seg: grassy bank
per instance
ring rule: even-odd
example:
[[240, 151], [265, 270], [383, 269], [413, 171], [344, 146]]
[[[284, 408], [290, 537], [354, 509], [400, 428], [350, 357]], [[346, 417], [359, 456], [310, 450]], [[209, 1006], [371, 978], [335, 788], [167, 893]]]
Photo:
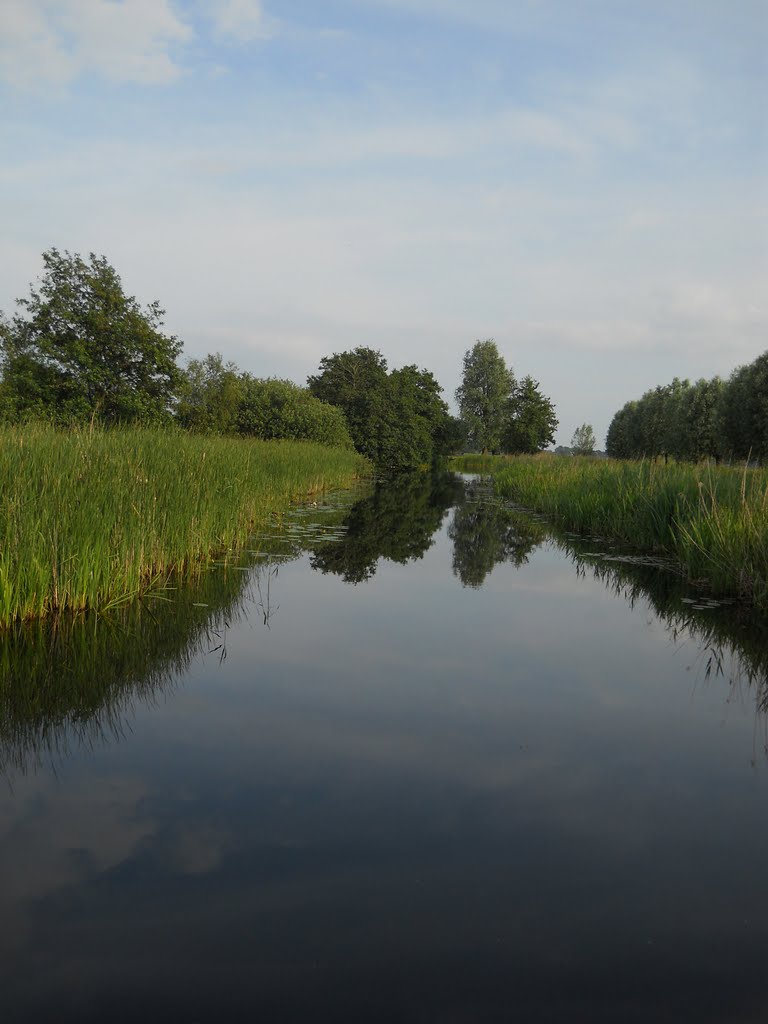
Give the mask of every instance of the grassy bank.
[[768, 471], [706, 466], [672, 465], [545, 456], [513, 458], [468, 457], [451, 461], [456, 470], [493, 473], [496, 492], [551, 515], [568, 528], [595, 535], [619, 539], [635, 547], [663, 552], [675, 558], [691, 579], [703, 581], [719, 593], [737, 594], [768, 610]]
[[231, 438], [201, 437], [174, 431], [136, 430], [62, 432], [40, 426], [0, 429], [0, 626], [64, 609], [101, 608], [141, 593], [159, 574], [198, 572], [213, 553], [238, 545], [256, 527], [300, 497], [330, 487], [343, 486], [367, 471], [367, 463], [353, 452], [297, 442], [262, 442]]

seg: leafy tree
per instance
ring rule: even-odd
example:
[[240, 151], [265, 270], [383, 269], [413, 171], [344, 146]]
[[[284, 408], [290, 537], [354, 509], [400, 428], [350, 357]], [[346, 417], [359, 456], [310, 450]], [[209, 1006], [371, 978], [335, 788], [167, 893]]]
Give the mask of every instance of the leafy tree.
[[493, 339], [478, 342], [464, 355], [462, 383], [456, 391], [456, 398], [462, 418], [467, 425], [469, 442], [484, 453], [500, 451], [510, 412], [510, 402], [515, 386], [514, 376], [508, 368]]
[[176, 362], [182, 344], [161, 332], [164, 312], [155, 301], [142, 310], [134, 297], [125, 296], [119, 276], [103, 256], [90, 255], [89, 260], [53, 248], [43, 254], [45, 271], [38, 289], [31, 287], [30, 297], [17, 301], [23, 312], [4, 322], [0, 335], [2, 350], [3, 402], [13, 416], [44, 415], [65, 420], [155, 421], [167, 418], [180, 375]]
[[711, 380], [701, 379], [688, 388], [682, 399], [678, 424], [679, 428], [678, 457], [694, 461], [698, 461], [706, 458], [718, 461], [723, 453], [723, 445], [721, 415], [721, 406], [724, 389], [724, 384], [718, 376]]
[[575, 455], [590, 455], [595, 451], [596, 440], [593, 428], [590, 424], [585, 423], [575, 429], [571, 442], [571, 449]]
[[509, 453], [536, 453], [554, 442], [554, 435], [558, 425], [553, 403], [541, 393], [539, 384], [531, 376], [527, 376], [516, 385], [509, 405], [508, 416], [502, 439], [502, 449]]
[[343, 412], [312, 395], [309, 391], [290, 381], [275, 379], [258, 379], [244, 373], [239, 379], [239, 401], [234, 422], [235, 430], [241, 434], [267, 440], [287, 439], [312, 441], [332, 447], [352, 448], [352, 442]]
[[179, 396], [176, 411], [176, 419], [184, 427], [193, 431], [227, 433], [234, 429], [243, 392], [243, 382], [234, 363], [225, 363], [219, 353], [207, 355], [203, 360], [192, 359], [182, 373], [178, 391]]
[[386, 361], [380, 352], [364, 347], [359, 347], [351, 351], [336, 353], [321, 360], [319, 373], [308, 378], [308, 388], [316, 398], [343, 409], [355, 448], [376, 463], [381, 463], [388, 446], [387, 432], [392, 425], [391, 411], [388, 407], [389, 390], [387, 384], [388, 374]]
[[765, 463], [768, 458], [768, 351], [749, 364], [735, 370], [725, 387], [721, 402], [723, 445], [725, 452], [737, 458], [753, 458]]
[[385, 471], [400, 471], [430, 463], [440, 451], [449, 425], [448, 409], [440, 396], [442, 390], [432, 374], [413, 365], [389, 373], [384, 357], [378, 351], [359, 347], [354, 350], [322, 358], [319, 373], [308, 380], [310, 391], [319, 398], [342, 409], [347, 419], [355, 448]]
[[448, 415], [442, 427], [436, 436], [435, 443], [437, 454], [442, 455], [462, 454], [466, 449], [468, 438], [466, 423], [461, 418]]

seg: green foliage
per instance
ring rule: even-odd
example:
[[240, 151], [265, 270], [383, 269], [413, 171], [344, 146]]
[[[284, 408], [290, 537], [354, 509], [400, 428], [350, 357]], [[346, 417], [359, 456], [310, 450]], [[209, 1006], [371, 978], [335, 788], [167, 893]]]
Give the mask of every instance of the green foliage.
[[352, 448], [352, 441], [343, 412], [316, 397], [306, 389], [287, 380], [255, 378], [244, 373], [240, 379], [240, 399], [234, 426], [239, 434], [264, 440], [284, 439], [310, 441], [336, 448]]
[[768, 351], [748, 365], [735, 370], [724, 389], [722, 403], [722, 419], [723, 445], [727, 453], [737, 458], [752, 458], [764, 463], [768, 460]]
[[671, 384], [649, 390], [639, 400], [626, 403], [614, 416], [609, 427], [606, 442], [607, 453], [614, 458], [670, 457], [686, 461], [731, 459], [751, 459], [764, 464], [768, 458], [768, 351], [748, 365], [735, 370], [726, 383], [716, 377], [711, 380], [698, 380], [694, 384], [675, 378]]
[[515, 378], [508, 368], [493, 339], [477, 340], [471, 351], [466, 351], [463, 362], [463, 378], [455, 396], [460, 409], [461, 417], [466, 422], [469, 444], [485, 452], [501, 450], [502, 442], [509, 418], [510, 404], [515, 386]]
[[181, 375], [178, 391], [178, 400], [176, 408], [176, 419], [182, 427], [196, 432], [207, 433], [229, 433], [233, 431], [243, 394], [243, 384], [235, 364], [231, 362], [225, 364], [221, 355], [216, 353], [207, 355], [203, 360], [191, 360]]
[[373, 462], [380, 470], [397, 472], [428, 464], [441, 453], [449, 437], [450, 421], [446, 405], [440, 397], [441, 389], [431, 373], [411, 365], [390, 373], [382, 353], [359, 346], [353, 350], [322, 358], [318, 374], [307, 379], [312, 395], [343, 410], [355, 448]]
[[303, 494], [348, 482], [366, 470], [365, 462], [353, 452], [305, 443], [276, 444], [237, 438], [205, 437], [174, 430], [118, 429], [63, 432], [42, 425], [0, 429], [0, 625], [65, 609], [100, 608], [142, 592], [158, 574], [173, 571], [196, 573], [214, 552], [228, 549], [245, 540], [253, 528]]
[[161, 332], [163, 312], [155, 302], [142, 310], [135, 299], [124, 294], [119, 276], [104, 258], [91, 254], [88, 263], [79, 256], [53, 249], [43, 254], [45, 272], [38, 289], [32, 288], [29, 298], [17, 300], [24, 312], [3, 323], [1, 331], [3, 380], [1, 404], [12, 418], [42, 416], [60, 421], [151, 422], [166, 420], [180, 374], [176, 362], [182, 344]]
[[496, 459], [492, 471], [498, 493], [556, 517], [565, 527], [604, 537], [614, 537], [641, 549], [662, 551], [676, 559], [690, 579], [707, 581], [717, 592], [751, 598], [760, 608], [768, 608], [768, 471], [705, 466], [670, 465], [561, 458], [530, 458]]
[[719, 460], [724, 453], [724, 440], [722, 434], [722, 408], [724, 385], [720, 378], [716, 377], [711, 380], [700, 379], [688, 388], [683, 395], [679, 410], [678, 430], [677, 435], [679, 439], [676, 452], [679, 458], [694, 461], [705, 459]]
[[553, 403], [541, 393], [539, 383], [530, 376], [527, 376], [514, 387], [502, 440], [502, 450], [507, 453], [520, 454], [534, 454], [553, 442], [558, 423]]
[[574, 455], [592, 455], [595, 449], [596, 440], [593, 428], [590, 424], [584, 423], [575, 429], [571, 442], [571, 448]]

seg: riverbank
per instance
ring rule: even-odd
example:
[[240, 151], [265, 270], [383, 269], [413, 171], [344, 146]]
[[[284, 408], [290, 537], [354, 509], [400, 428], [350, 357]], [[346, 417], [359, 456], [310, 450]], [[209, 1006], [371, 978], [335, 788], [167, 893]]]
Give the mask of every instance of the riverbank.
[[588, 534], [620, 540], [637, 548], [661, 552], [675, 559], [689, 579], [703, 583], [719, 594], [728, 594], [752, 601], [756, 606], [768, 610], [768, 471], [740, 468], [560, 457], [547, 455], [535, 457], [466, 456], [451, 460], [450, 466], [458, 471], [491, 473], [497, 493], [556, 518], [566, 528]]
[[160, 575], [200, 573], [214, 554], [240, 545], [251, 533], [300, 498], [330, 488], [345, 486], [369, 472], [368, 462], [352, 451], [299, 442], [265, 442], [236, 438], [198, 436], [174, 430], [135, 429], [59, 431], [46, 426], [0, 427], [0, 626], [65, 610], [99, 609], [142, 594]]

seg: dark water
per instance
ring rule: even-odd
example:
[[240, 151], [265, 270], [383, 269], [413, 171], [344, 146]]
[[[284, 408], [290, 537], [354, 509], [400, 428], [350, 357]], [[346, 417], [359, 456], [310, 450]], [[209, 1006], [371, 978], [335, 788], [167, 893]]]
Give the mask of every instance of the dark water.
[[545, 523], [492, 500], [481, 484], [443, 478], [388, 486], [365, 498], [340, 497], [291, 517], [283, 531], [253, 541], [263, 554], [210, 572], [198, 587], [164, 591], [143, 606], [114, 611], [109, 617], [17, 632], [0, 640], [0, 1020], [10, 1021], [434, 1021], [763, 1022], [768, 1020], [768, 787], [765, 717], [768, 639], [762, 626], [736, 605], [716, 606], [683, 587], [676, 575], [590, 540], [555, 536]]

